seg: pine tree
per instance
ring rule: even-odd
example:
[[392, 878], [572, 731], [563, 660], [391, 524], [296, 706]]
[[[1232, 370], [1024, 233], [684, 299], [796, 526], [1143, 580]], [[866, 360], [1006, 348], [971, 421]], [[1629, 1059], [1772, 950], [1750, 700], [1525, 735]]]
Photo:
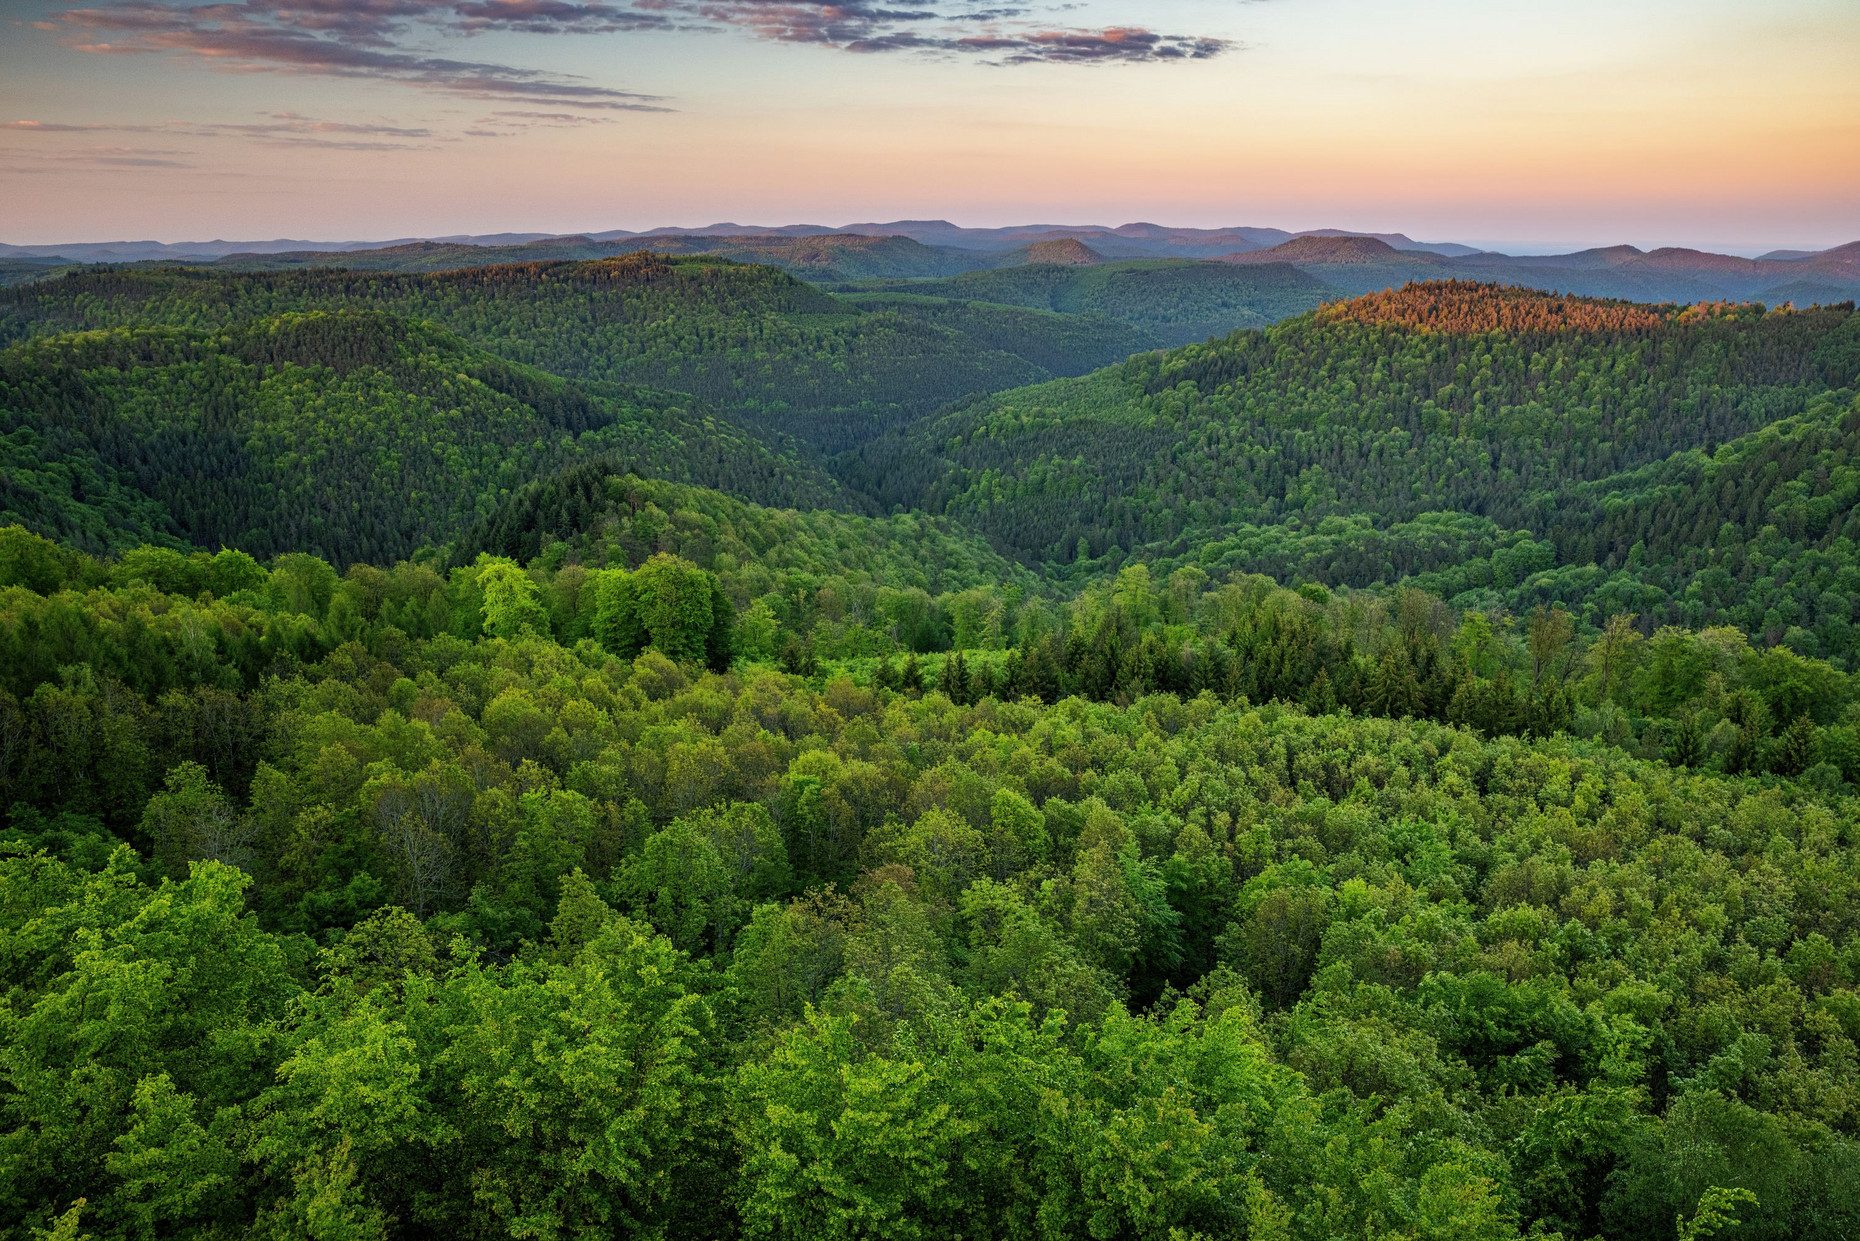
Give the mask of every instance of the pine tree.
[[1695, 719], [1687, 717], [1678, 722], [1665, 752], [1666, 762], [1679, 767], [1698, 767], [1704, 756], [1704, 737]]
[[1548, 677], [1531, 695], [1527, 715], [1527, 728], [1534, 736], [1549, 737], [1567, 730], [1571, 722], [1572, 712], [1569, 699], [1556, 677]]
[[1395, 718], [1413, 717], [1422, 710], [1422, 692], [1404, 648], [1392, 646], [1384, 654], [1369, 685], [1365, 705], [1373, 713]]
[[1447, 722], [1459, 727], [1476, 728], [1481, 714], [1480, 708], [1481, 688], [1480, 683], [1468, 672], [1459, 679], [1449, 700], [1446, 712]]
[[1771, 764], [1773, 770], [1780, 775], [1791, 777], [1799, 775], [1819, 760], [1819, 744], [1818, 731], [1812, 719], [1805, 713], [1796, 718], [1777, 738]]
[[1025, 692], [1022, 687], [1025, 679], [1024, 667], [1025, 661], [1021, 650], [1017, 647], [1009, 650], [999, 674], [994, 683], [993, 692], [1004, 700], [1021, 697]]
[[1046, 703], [1057, 702], [1061, 692], [1059, 668], [1053, 654], [1058, 642], [1050, 634], [1047, 638], [1035, 643], [1028, 648], [1021, 661], [1019, 682], [1015, 690], [1020, 696], [1037, 698]]
[[1336, 713], [1337, 707], [1337, 697], [1327, 669], [1320, 667], [1315, 677], [1303, 697], [1303, 704], [1312, 715], [1324, 715]]
[[783, 670], [793, 675], [811, 678], [819, 673], [819, 661], [813, 650], [811, 640], [805, 640], [790, 636], [777, 659]]
[[1753, 727], [1745, 726], [1738, 731], [1729, 749], [1725, 752], [1724, 767], [1727, 774], [1738, 775], [1751, 773], [1755, 770], [1762, 742], [1761, 734]]
[[968, 705], [970, 701], [970, 680], [966, 660], [962, 652], [958, 649], [946, 660], [938, 688], [956, 705]]

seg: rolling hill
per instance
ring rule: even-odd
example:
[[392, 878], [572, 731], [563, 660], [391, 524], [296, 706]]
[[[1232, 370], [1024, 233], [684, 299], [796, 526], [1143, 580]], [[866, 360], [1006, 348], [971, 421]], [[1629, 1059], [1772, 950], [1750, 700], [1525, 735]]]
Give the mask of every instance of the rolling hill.
[[1266, 329], [1129, 361], [1108, 370], [967, 404], [869, 444], [841, 461], [841, 477], [881, 502], [961, 517], [1016, 555], [1060, 564], [1117, 547], [1150, 555], [1207, 544], [1231, 523], [1309, 527], [1333, 518], [1369, 518], [1377, 527], [1445, 510], [1490, 519], [1507, 528], [1544, 529], [1557, 489], [1644, 465], [1685, 447], [1732, 439], [1802, 411], [1814, 395], [1855, 383], [1851, 310], [1761, 314], [1749, 307], [1693, 311], [1444, 282], [1334, 305]]
[[1090, 266], [1106, 262], [1105, 256], [1075, 238], [1063, 238], [1057, 240], [1037, 242], [1010, 252], [1009, 261], [999, 264], [1004, 267], [1031, 265]]
[[[1860, 1005], [1860, 313], [1647, 303], [1445, 279], [1320, 303], [1312, 271], [1461, 270], [1369, 239], [1312, 237], [1258, 263], [1133, 262], [1073, 238], [1018, 238], [1051, 262], [837, 298], [769, 267], [648, 254], [441, 272], [96, 270], [0, 291], [0, 943], [7, 1240], [69, 1238], [1044, 1238], [1500, 1241], [1698, 1237], [1839, 1241], [1859, 1228]], [[1236, 290], [1313, 303], [1281, 321], [1027, 383], [1226, 314]], [[1696, 255], [1578, 255], [1593, 274], [1703, 270]], [[965, 281], [1030, 305], [920, 292]]]
[[518, 489], [456, 538], [451, 561], [467, 565], [483, 552], [528, 563], [549, 548], [589, 566], [635, 566], [656, 554], [674, 554], [717, 574], [744, 602], [758, 595], [773, 575], [803, 574], [847, 588], [921, 589], [937, 594], [1010, 584], [1025, 590], [1041, 589], [1037, 575], [997, 554], [982, 538], [948, 521], [913, 513], [881, 517], [836, 511], [759, 505], [713, 489], [642, 476], [614, 460], [595, 460], [563, 468]]
[[43, 279], [74, 266], [62, 260], [53, 258], [0, 258], [0, 286], [19, 284]]
[[[675, 255], [710, 255], [777, 267], [816, 283], [946, 278], [966, 272], [1052, 261], [1164, 259], [1288, 262], [1349, 295], [1397, 287], [1411, 280], [1463, 279], [1642, 301], [1760, 300], [1766, 303], [1831, 304], [1860, 297], [1860, 241], [1823, 251], [1781, 250], [1752, 259], [1672, 246], [1648, 251], [1622, 244], [1562, 254], [1510, 255], [1456, 243], [1417, 241], [1403, 233], [1374, 233], [1326, 228], [1297, 231], [1261, 227], [1183, 228], [1141, 222], [1117, 226], [1036, 224], [993, 228], [963, 228], [945, 220], [819, 225], [756, 226], [728, 223], [695, 228], [616, 229], [578, 235], [516, 233], [378, 242], [132, 242], [0, 247], [0, 260], [65, 263], [203, 262], [236, 270], [285, 270], [316, 267], [387, 271], [429, 271], [524, 262], [603, 259], [642, 250]], [[10, 266], [0, 281], [33, 278], [32, 270]]]
[[943, 281], [901, 282], [866, 282], [852, 287], [862, 292], [890, 292], [960, 301], [1024, 306], [1117, 321], [1141, 332], [1154, 344], [1178, 345], [1249, 327], [1259, 327], [1311, 309], [1340, 293], [1337, 289], [1284, 263], [1239, 267], [1230, 264], [1179, 260], [1124, 260], [1095, 262], [1039, 263], [966, 273]]
[[505, 245], [423, 242], [345, 251], [316, 250], [231, 254], [206, 264], [215, 269], [242, 271], [284, 271], [309, 268], [407, 272], [436, 272], [471, 267], [554, 261], [587, 261], [645, 252], [669, 255], [702, 255], [775, 267], [819, 284], [878, 278], [940, 277], [971, 269], [975, 264], [970, 252], [930, 247], [906, 237], [881, 237], [851, 234], [793, 237], [758, 235], [668, 235], [600, 240], [581, 236], [543, 239]]
[[543, 262], [420, 273], [311, 269], [274, 272], [210, 272], [197, 269], [93, 270], [0, 292], [0, 343], [33, 335], [115, 326], [208, 327], [288, 312], [370, 310], [440, 323], [475, 344], [561, 376], [682, 391], [771, 433], [789, 434], [835, 451], [957, 398], [1087, 371], [1129, 351], [1115, 328], [1047, 319], [1031, 324], [1022, 313], [973, 308], [961, 318], [981, 335], [882, 307], [867, 311], [774, 269], [703, 256], [634, 255], [591, 262]]
[[1222, 261], [1240, 265], [1287, 262], [1316, 278], [1356, 294], [1398, 287], [1410, 281], [1457, 279], [1650, 302], [1669, 301], [1757, 300], [1767, 303], [1830, 304], [1860, 298], [1860, 243], [1788, 259], [1750, 259], [1680, 248], [1666, 248], [1645, 252], [1631, 246], [1604, 247], [1564, 255], [1514, 256], [1486, 252], [1446, 255], [1399, 250], [1378, 239], [1358, 236], [1301, 236], [1275, 246], [1225, 255]]
[[456, 536], [514, 489], [568, 462], [603, 456], [662, 477], [719, 486], [772, 503], [810, 507], [860, 506], [820, 472], [772, 449], [759, 437], [678, 397], [601, 384], [571, 383], [478, 350], [440, 329], [370, 311], [261, 316], [208, 332], [181, 328], [117, 328], [38, 338], [0, 353], [0, 524], [15, 522], [78, 547], [100, 551], [149, 542], [244, 549], [262, 556], [303, 550], [342, 563], [391, 560]]
[[841, 300], [864, 311], [912, 319], [959, 333], [982, 348], [1010, 353], [1057, 376], [1075, 376], [1118, 362], [1135, 353], [1164, 346], [1164, 338], [1140, 327], [1090, 313], [1069, 314], [1022, 306], [924, 295], [914, 291], [901, 293], [841, 293]]

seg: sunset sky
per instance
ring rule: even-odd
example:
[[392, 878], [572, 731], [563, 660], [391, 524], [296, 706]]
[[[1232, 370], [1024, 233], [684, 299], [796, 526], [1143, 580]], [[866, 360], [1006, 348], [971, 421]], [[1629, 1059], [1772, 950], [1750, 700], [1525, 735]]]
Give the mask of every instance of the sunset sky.
[[1853, 0], [1424, 0], [1403, 4], [1357, 0], [934, 0], [817, 6], [768, 0], [95, 0], [3, 0], [0, 15], [0, 242], [294, 237], [324, 240], [495, 232], [942, 218], [963, 224], [1151, 222], [1402, 230], [1418, 238], [1541, 248], [1629, 241], [1753, 252], [1775, 246], [1826, 246], [1860, 238], [1860, 4]]

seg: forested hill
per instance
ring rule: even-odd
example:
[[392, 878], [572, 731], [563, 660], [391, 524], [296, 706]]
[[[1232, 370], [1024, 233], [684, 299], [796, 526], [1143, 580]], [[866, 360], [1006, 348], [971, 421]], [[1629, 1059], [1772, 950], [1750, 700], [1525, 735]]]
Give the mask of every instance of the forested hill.
[[965, 271], [987, 260], [974, 252], [929, 246], [906, 237], [837, 234], [800, 237], [748, 234], [740, 235], [662, 235], [602, 241], [586, 237], [558, 237], [510, 245], [487, 245], [423, 241], [363, 250], [230, 254], [209, 264], [219, 270], [287, 270], [303, 268], [430, 272], [481, 266], [560, 260], [604, 259], [643, 251], [681, 255], [701, 254], [776, 267], [811, 281], [828, 282], [883, 278], [937, 277]]
[[388, 561], [455, 537], [511, 491], [566, 462], [608, 456], [655, 475], [717, 486], [773, 504], [859, 508], [830, 478], [686, 398], [610, 385], [572, 383], [474, 348], [441, 329], [371, 312], [344, 311], [250, 318], [213, 331], [173, 328], [112, 329], [38, 338], [0, 353], [0, 521], [16, 522], [92, 551], [162, 541], [205, 547], [233, 546], [267, 557], [288, 551], [311, 552], [343, 565], [358, 560]]
[[883, 304], [875, 295], [888, 293], [1023, 306], [1114, 320], [1144, 333], [1158, 345], [1179, 345], [1269, 324], [1312, 309], [1326, 300], [1343, 296], [1342, 291], [1287, 264], [1248, 266], [1180, 260], [1128, 260], [1090, 263], [1041, 261], [989, 271], [974, 271], [939, 281], [868, 281], [848, 287], [863, 305], [875, 308]]
[[1017, 554], [1060, 563], [1107, 549], [1186, 546], [1233, 523], [1316, 523], [1333, 516], [1395, 522], [1443, 509], [1488, 518], [1509, 527], [1547, 528], [1559, 489], [1642, 465], [1682, 449], [1718, 444], [1803, 411], [1814, 396], [1855, 383], [1858, 321], [1850, 308], [1766, 312], [1752, 307], [1652, 308], [1461, 284], [1434, 284], [1336, 306], [1270, 328], [1161, 354], [1142, 355], [1107, 371], [972, 402], [867, 446], [844, 461], [843, 477], [882, 501], [961, 516]]
[[1355, 294], [1369, 293], [1415, 281], [1451, 280], [1485, 282], [1601, 297], [1628, 298], [1644, 302], [1673, 301], [1752, 300], [1773, 304], [1833, 303], [1860, 297], [1860, 270], [1855, 270], [1855, 243], [1814, 254], [1752, 259], [1673, 248], [1644, 252], [1630, 246], [1613, 246], [1560, 255], [1517, 256], [1484, 252], [1453, 255], [1395, 248], [1375, 237], [1305, 235], [1274, 246], [1224, 256], [1223, 260], [1237, 264], [1289, 263], [1310, 276]]
[[93, 271], [0, 292], [0, 339], [120, 325], [210, 329], [259, 317], [316, 310], [368, 310], [433, 321], [506, 358], [572, 378], [645, 384], [693, 395], [762, 426], [838, 450], [956, 398], [1084, 372], [1121, 358], [1146, 342], [1114, 324], [1016, 312], [990, 330], [985, 308], [968, 313], [979, 332], [919, 314], [858, 309], [772, 268], [705, 258], [670, 258], [639, 254], [604, 261], [533, 263], [433, 273], [301, 271], [211, 274], [195, 269]]
[[[523, 487], [457, 539], [449, 554], [454, 563], [468, 564], [484, 553], [527, 563], [542, 556], [592, 565], [638, 565], [655, 553], [673, 553], [727, 577], [740, 570], [768, 588], [788, 574], [850, 576], [891, 587], [924, 589], [935, 595], [1009, 583], [1026, 590], [1038, 580], [1029, 571], [1002, 558], [977, 537], [916, 513], [881, 519], [835, 512], [780, 511], [708, 489], [643, 476], [611, 460], [595, 460], [564, 469]], [[768, 593], [751, 585], [742, 589], [744, 599]]]
[[[636, 257], [448, 273], [87, 271], [0, 298], [0, 1241], [477, 1241], [634, 1236], [667, 1240], [1700, 1241], [1842, 1241], [1860, 1233], [1860, 319], [1850, 307], [1648, 306], [1451, 283], [1408, 286], [1062, 380], [999, 391], [1148, 336], [1103, 316], [900, 293], [864, 310], [763, 267]], [[829, 476], [782, 425], [840, 447]]]

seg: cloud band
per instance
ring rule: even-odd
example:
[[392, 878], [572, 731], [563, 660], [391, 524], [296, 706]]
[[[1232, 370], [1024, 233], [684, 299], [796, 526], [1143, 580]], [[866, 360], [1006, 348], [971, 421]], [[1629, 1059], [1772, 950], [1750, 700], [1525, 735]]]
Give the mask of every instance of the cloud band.
[[387, 80], [456, 96], [548, 109], [602, 112], [669, 110], [658, 96], [599, 85], [577, 77], [499, 64], [431, 55], [411, 45], [421, 33], [465, 37], [496, 31], [565, 35], [687, 30], [741, 30], [759, 39], [832, 48], [862, 54], [911, 53], [980, 60], [1003, 65], [1179, 62], [1208, 59], [1235, 46], [1224, 38], [1163, 34], [1135, 25], [1092, 29], [1057, 27], [1051, 19], [1065, 10], [1046, 0], [1041, 8], [978, 6], [954, 0], [904, 7], [865, 3], [811, 4], [782, 0], [233, 0], [199, 3], [182, 0], [123, 0], [118, 3], [66, 10], [59, 25], [72, 47], [96, 54], [171, 54], [197, 56], [229, 71], [263, 71]]

